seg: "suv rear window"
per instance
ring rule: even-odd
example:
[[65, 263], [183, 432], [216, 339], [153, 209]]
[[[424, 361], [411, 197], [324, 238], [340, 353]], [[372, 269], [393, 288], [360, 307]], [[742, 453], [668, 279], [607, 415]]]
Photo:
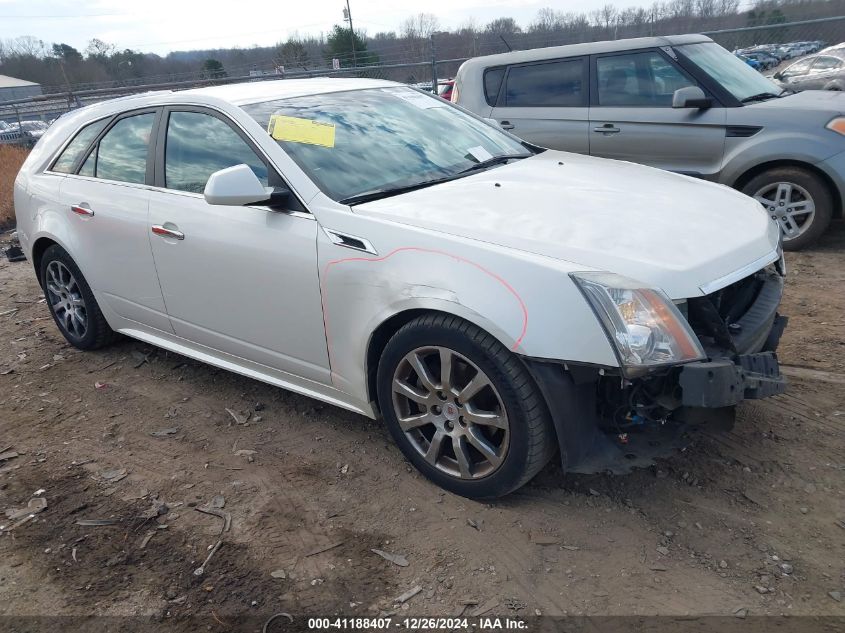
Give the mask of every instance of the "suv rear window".
[[485, 97], [488, 105], [495, 106], [498, 98], [504, 76], [506, 71], [506, 67], [499, 67], [486, 70], [484, 74], [484, 87]]
[[585, 74], [585, 59], [563, 60], [510, 67], [506, 80], [505, 105], [509, 107], [532, 107], [581, 106], [586, 105]]

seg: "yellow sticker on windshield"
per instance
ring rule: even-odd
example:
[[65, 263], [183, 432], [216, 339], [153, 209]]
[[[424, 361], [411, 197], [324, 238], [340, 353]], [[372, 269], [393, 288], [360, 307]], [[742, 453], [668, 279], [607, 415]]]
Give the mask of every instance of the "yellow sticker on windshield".
[[335, 125], [302, 118], [280, 115], [272, 115], [268, 127], [268, 132], [274, 140], [316, 145], [333, 148], [335, 144]]

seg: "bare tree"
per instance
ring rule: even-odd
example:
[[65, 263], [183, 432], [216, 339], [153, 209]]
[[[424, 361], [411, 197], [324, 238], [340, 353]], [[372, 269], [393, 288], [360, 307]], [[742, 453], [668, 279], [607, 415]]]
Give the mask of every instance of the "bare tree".
[[115, 46], [105, 42], [95, 37], [94, 39], [90, 40], [85, 50], [86, 55], [90, 58], [105, 58], [111, 56], [115, 51]]
[[546, 33], [554, 32], [561, 29], [563, 25], [563, 15], [559, 12], [547, 7], [548, 8], [541, 8], [537, 13], [535, 20], [529, 25], [529, 32]]
[[400, 31], [403, 38], [405, 39], [408, 53], [415, 58], [422, 58], [429, 49], [429, 37], [439, 29], [439, 20], [435, 15], [427, 13], [420, 13], [406, 19], [402, 24]]
[[44, 41], [32, 36], [20, 36], [6, 42], [6, 49], [8, 53], [13, 56], [43, 58], [48, 55], [48, 49]]
[[435, 15], [422, 12], [408, 18], [403, 22], [400, 30], [403, 37], [410, 39], [424, 39], [428, 38], [439, 29], [439, 20]]
[[517, 24], [513, 18], [507, 17], [500, 17], [488, 23], [485, 28], [485, 31], [492, 34], [506, 37], [521, 33], [522, 31], [521, 27]]
[[717, 6], [718, 0], [696, 0], [695, 5], [696, 14], [702, 18], [711, 18], [715, 16], [717, 12]]

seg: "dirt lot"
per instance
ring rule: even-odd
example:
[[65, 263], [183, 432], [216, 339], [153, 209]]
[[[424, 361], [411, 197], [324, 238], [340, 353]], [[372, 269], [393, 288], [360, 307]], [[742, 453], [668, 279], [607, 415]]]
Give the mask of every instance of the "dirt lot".
[[28, 150], [17, 146], [0, 144], [0, 230], [13, 225], [14, 213], [12, 195], [12, 190], [15, 177], [28, 154]]
[[[788, 395], [744, 405], [733, 433], [706, 435], [669, 460], [627, 476], [563, 476], [554, 463], [525, 489], [494, 505], [476, 503], [441, 492], [410, 469], [379, 423], [129, 340], [93, 354], [69, 348], [51, 321], [29, 264], [0, 262], [0, 446], [18, 457], [0, 457], [0, 511], [46, 500], [46, 509], [10, 531], [19, 520], [0, 516], [0, 615], [147, 615], [193, 631], [185, 616], [207, 617], [208, 630], [222, 630], [244, 615], [262, 623], [271, 613], [373, 615], [383, 611], [435, 615], [465, 613], [589, 615], [817, 614], [845, 617], [845, 227], [840, 221], [816, 250], [788, 257], [790, 273], [784, 310], [792, 319], [780, 352], [793, 383]], [[223, 504], [232, 526], [221, 534], [223, 519], [197, 510]], [[404, 568], [375, 554], [372, 548], [406, 557]], [[219, 537], [223, 542], [200, 576], [194, 575]], [[422, 590], [400, 606], [395, 598], [418, 585]], [[110, 525], [78, 525], [79, 520], [109, 520]]]

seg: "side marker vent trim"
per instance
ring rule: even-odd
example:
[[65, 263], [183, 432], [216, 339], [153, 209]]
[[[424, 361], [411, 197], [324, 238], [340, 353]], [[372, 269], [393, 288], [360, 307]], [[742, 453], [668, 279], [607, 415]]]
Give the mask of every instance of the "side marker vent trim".
[[371, 243], [367, 239], [351, 235], [323, 227], [323, 231], [334, 244], [355, 250], [369, 253], [374, 255], [378, 255], [378, 253]]
[[726, 129], [726, 137], [731, 138], [748, 138], [753, 136], [762, 130], [762, 127], [756, 126], [728, 126]]

